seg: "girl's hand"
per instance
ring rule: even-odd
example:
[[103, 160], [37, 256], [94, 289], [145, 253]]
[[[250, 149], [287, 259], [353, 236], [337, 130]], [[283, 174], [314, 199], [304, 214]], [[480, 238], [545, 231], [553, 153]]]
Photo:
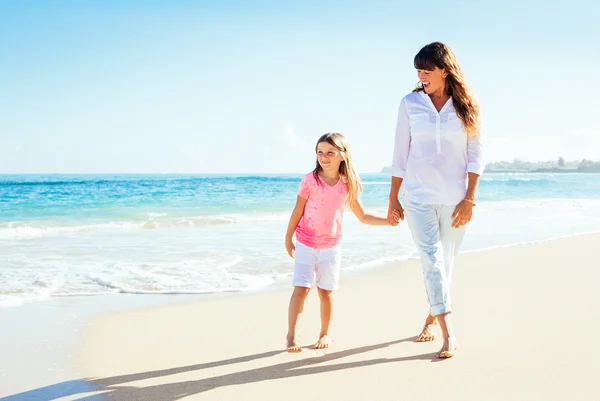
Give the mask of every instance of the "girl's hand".
[[392, 212], [393, 222], [389, 224], [391, 225], [394, 226], [397, 226], [401, 217], [401, 213], [398, 209], [394, 209]]
[[389, 224], [393, 226], [398, 225], [399, 220], [404, 220], [404, 211], [398, 199], [391, 199], [389, 202], [388, 213], [387, 217]]
[[470, 222], [473, 213], [472, 210], [474, 206], [474, 202], [469, 199], [465, 199], [459, 203], [456, 207], [454, 212], [452, 215], [453, 220], [452, 227], [454, 228], [458, 228]]
[[294, 258], [295, 251], [295, 247], [294, 243], [290, 240], [286, 240], [285, 244], [287, 252], [288, 253], [290, 257]]

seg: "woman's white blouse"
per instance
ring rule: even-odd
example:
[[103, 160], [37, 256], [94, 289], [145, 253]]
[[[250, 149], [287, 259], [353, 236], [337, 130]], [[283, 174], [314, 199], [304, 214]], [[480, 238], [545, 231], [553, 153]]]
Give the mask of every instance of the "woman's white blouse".
[[404, 201], [431, 204], [455, 205], [464, 199], [467, 186], [467, 173], [472, 172], [481, 175], [483, 170], [481, 135], [468, 138], [450, 98], [438, 113], [429, 96], [422, 91], [410, 93], [402, 99], [398, 114], [392, 167], [388, 171], [394, 176], [403, 178], [402, 186], [404, 193]]

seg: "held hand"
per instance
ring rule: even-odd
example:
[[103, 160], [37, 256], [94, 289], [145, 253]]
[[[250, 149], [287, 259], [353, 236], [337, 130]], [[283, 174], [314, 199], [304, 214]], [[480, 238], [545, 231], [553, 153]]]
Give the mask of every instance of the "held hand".
[[470, 221], [472, 217], [474, 204], [472, 200], [465, 199], [459, 203], [456, 207], [452, 216], [453, 220], [452, 227], [454, 228], [458, 228], [466, 224]]
[[295, 247], [294, 243], [290, 240], [286, 240], [285, 244], [287, 252], [288, 253], [290, 257], [294, 258], [295, 251]]
[[389, 224], [391, 225], [394, 226], [398, 226], [401, 214], [401, 212], [397, 209], [392, 210], [393, 222]]
[[387, 218], [390, 225], [394, 226], [398, 225], [399, 221], [404, 219], [404, 211], [398, 199], [390, 199], [389, 204]]

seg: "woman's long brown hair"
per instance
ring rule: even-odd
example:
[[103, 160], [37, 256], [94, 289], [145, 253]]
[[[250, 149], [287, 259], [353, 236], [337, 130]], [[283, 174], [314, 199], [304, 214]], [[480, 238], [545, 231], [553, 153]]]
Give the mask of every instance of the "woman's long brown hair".
[[[445, 92], [452, 98], [453, 105], [459, 118], [462, 121], [464, 129], [468, 136], [476, 136], [480, 134], [479, 129], [479, 116], [480, 112], [478, 103], [474, 98], [453, 52], [448, 46], [440, 42], [433, 42], [423, 47], [417, 54], [414, 59], [414, 65], [416, 69], [430, 71], [436, 68], [443, 69], [447, 72]], [[423, 91], [422, 83], [419, 82], [415, 91]]]

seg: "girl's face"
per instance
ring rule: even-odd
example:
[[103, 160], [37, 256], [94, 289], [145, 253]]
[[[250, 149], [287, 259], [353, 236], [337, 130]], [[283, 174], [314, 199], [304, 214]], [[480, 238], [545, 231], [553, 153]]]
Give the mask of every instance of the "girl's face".
[[436, 67], [433, 71], [425, 70], [417, 70], [418, 77], [423, 86], [424, 90], [427, 94], [433, 94], [439, 92], [444, 93], [445, 83], [446, 78], [447, 74], [445, 69], [440, 69]]
[[319, 164], [324, 172], [331, 172], [331, 173], [339, 171], [339, 167], [343, 159], [341, 152], [334, 146], [326, 142], [320, 142], [317, 146], [317, 159]]

